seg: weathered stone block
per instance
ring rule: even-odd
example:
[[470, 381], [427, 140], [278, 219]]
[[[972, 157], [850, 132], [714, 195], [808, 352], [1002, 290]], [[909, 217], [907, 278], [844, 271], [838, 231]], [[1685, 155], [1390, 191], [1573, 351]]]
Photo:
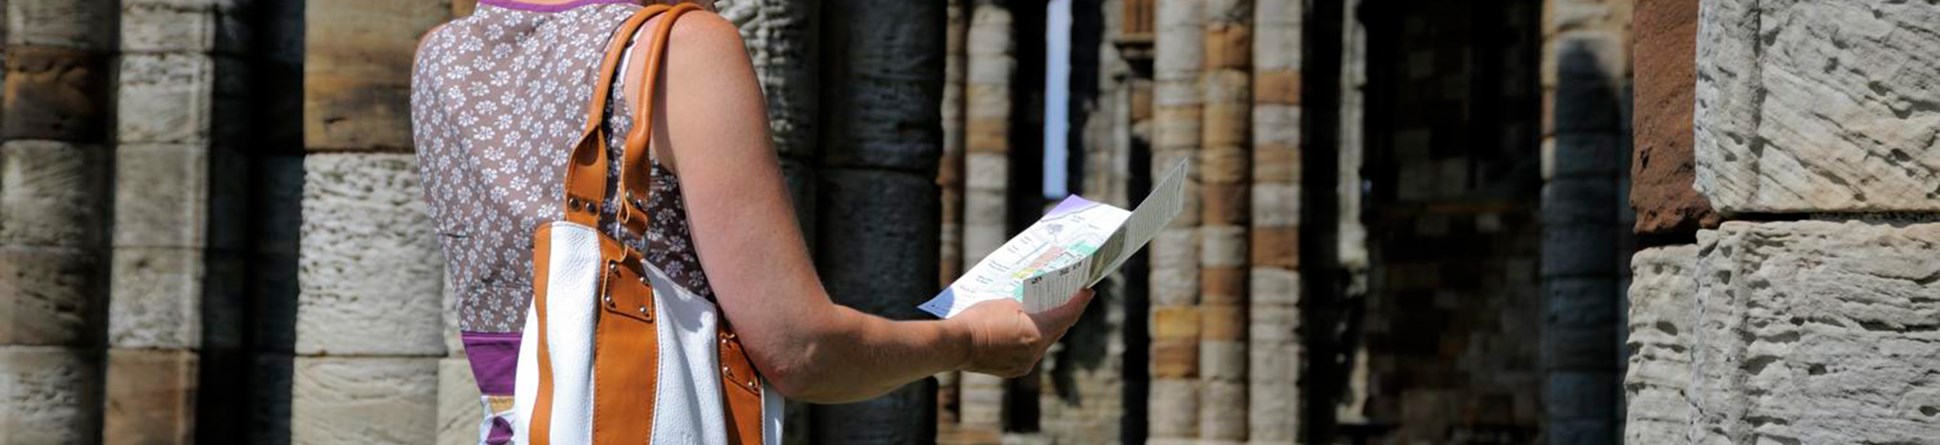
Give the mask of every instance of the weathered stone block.
[[300, 357], [295, 360], [291, 408], [292, 420], [291, 435], [293, 443], [431, 443], [436, 442], [438, 429], [438, 358], [364, 358]]
[[1248, 273], [1250, 299], [1256, 306], [1262, 304], [1275, 304], [1292, 305], [1297, 303], [1300, 298], [1300, 288], [1299, 275], [1294, 270], [1276, 267], [1255, 267]]
[[194, 248], [165, 248], [125, 247], [115, 249], [108, 328], [110, 345], [119, 348], [151, 348], [194, 349], [202, 344], [205, 272], [203, 250]]
[[125, 52], [178, 52], [207, 53], [221, 51], [240, 51], [248, 38], [249, 27], [236, 15], [237, 0], [125, 0], [122, 5], [121, 28], [121, 49]]
[[1251, 169], [1251, 153], [1242, 147], [1234, 145], [1219, 146], [1208, 143], [1203, 150], [1198, 150], [1193, 168], [1196, 170], [1202, 183], [1208, 185], [1244, 184], [1248, 182]]
[[304, 108], [304, 145], [312, 150], [346, 149], [407, 151], [413, 145], [409, 117], [409, 80], [417, 41], [422, 34], [451, 17], [450, 3], [446, 1], [339, 0], [327, 3], [310, 4], [305, 13]]
[[115, 23], [119, 2], [115, 0], [10, 0], [6, 6], [6, 44], [10, 46], [29, 45], [91, 50], [106, 50], [113, 47], [114, 34], [103, 29]]
[[1255, 70], [1253, 82], [1253, 103], [1260, 104], [1299, 105], [1301, 97], [1301, 77], [1298, 70], [1291, 69]]
[[21, 246], [39, 246], [85, 248], [97, 246], [101, 243], [107, 204], [102, 198], [107, 188], [102, 178], [108, 172], [105, 154], [97, 147], [45, 141], [10, 141], [0, 146], [0, 243]]
[[1715, 227], [1719, 220], [1708, 201], [1694, 189], [1695, 160], [1692, 148], [1692, 115], [1696, 82], [1695, 53], [1698, 0], [1639, 0], [1635, 8], [1632, 29], [1634, 64], [1634, 85], [1632, 122], [1634, 151], [1631, 166], [1630, 204], [1637, 212], [1636, 232], [1642, 234], [1690, 233], [1702, 227]]
[[1646, 249], [1633, 256], [1629, 304], [1627, 349], [1630, 353], [1624, 384], [1626, 408], [1624, 442], [1634, 444], [1683, 444], [1691, 421], [1692, 407], [1685, 393], [1691, 379], [1691, 347], [1697, 312], [1697, 245], [1681, 245]]
[[[1199, 375], [1202, 380], [1239, 383], [1245, 382], [1249, 364], [1247, 346], [1244, 339], [1231, 339], [1212, 336], [1202, 336], [1199, 348]], [[1207, 398], [1207, 403], [1213, 403], [1213, 399]], [[1242, 401], [1239, 405], [1244, 406], [1242, 395]], [[1235, 331], [1239, 329], [1229, 329]]]
[[[1284, 105], [1264, 104], [1254, 106], [1252, 118], [1253, 139], [1256, 149], [1265, 149], [1269, 147], [1286, 147], [1286, 149], [1295, 150], [1299, 147], [1301, 135], [1300, 130], [1301, 114], [1300, 107], [1293, 105]], [[1260, 176], [1264, 177], [1281, 177], [1279, 176]]]
[[194, 443], [198, 384], [198, 357], [194, 350], [148, 350], [110, 349], [108, 355], [106, 402], [103, 418], [103, 442], [113, 444]]
[[1940, 384], [1930, 376], [1940, 375], [1940, 332], [1933, 329], [1940, 316], [1940, 260], [1940, 224], [1799, 221], [1795, 222], [1726, 222], [1718, 230], [1701, 232], [1696, 273], [1698, 302], [1689, 393], [1697, 416], [1691, 431], [1695, 442], [1912, 443], [1940, 436], [1940, 424], [1932, 420], [1940, 405]]
[[62, 48], [36, 47], [13, 47], [8, 49], [5, 60], [6, 74], [3, 100], [6, 113], [0, 120], [0, 135], [10, 140], [36, 139], [94, 143], [108, 140], [106, 128], [110, 99], [108, 55], [99, 52]]
[[1620, 229], [1612, 225], [1584, 225], [1544, 227], [1541, 272], [1546, 277], [1580, 275], [1604, 275], [1616, 270], [1620, 256], [1614, 241]]
[[1242, 381], [1204, 381], [1201, 386], [1202, 390], [1198, 423], [1201, 438], [1211, 441], [1243, 441], [1247, 435], [1248, 414], [1247, 385]]
[[1269, 266], [1286, 269], [1295, 269], [1298, 264], [1298, 227], [1261, 227], [1250, 231], [1250, 255], [1252, 264], [1258, 266]]
[[113, 239], [116, 246], [201, 248], [207, 246], [210, 212], [210, 152], [202, 145], [165, 145], [131, 144], [120, 147], [116, 152]]
[[1940, 45], [1940, 9], [1929, 3], [1814, 1], [1767, 3], [1745, 0], [1705, 1], [1698, 20], [1695, 124], [1696, 186], [1723, 213], [1930, 211], [1940, 209], [1940, 146], [1932, 143], [1940, 134], [1940, 108], [1933, 104], [1934, 85], [1940, 84], [1940, 61], [1927, 50]]
[[302, 245], [298, 271], [297, 352], [305, 354], [376, 354], [445, 355], [440, 323], [443, 265], [432, 226], [423, 209], [413, 155], [379, 153], [310, 155], [304, 165]]
[[248, 418], [251, 443], [260, 444], [288, 444], [291, 439], [291, 404], [293, 369], [293, 359], [290, 355], [272, 353], [256, 355], [249, 396], [253, 409]]
[[1209, 69], [1219, 69], [1242, 70], [1250, 67], [1252, 63], [1252, 53], [1251, 48], [1254, 36], [1252, 26], [1246, 23], [1219, 22], [1210, 24], [1205, 28], [1203, 66]]
[[18, 444], [65, 443], [91, 443], [99, 440], [100, 388], [96, 383], [99, 373], [98, 351], [57, 347], [25, 346], [0, 346], [0, 403], [0, 437], [0, 443]]
[[1620, 314], [1617, 304], [1619, 297], [1616, 283], [1610, 278], [1558, 277], [1543, 282], [1543, 363], [1548, 370], [1573, 370], [1606, 371], [1616, 369], [1611, 358], [1617, 354], [1616, 344], [1606, 340], [1618, 336], [1617, 327]]
[[437, 443], [441, 445], [474, 445], [480, 443], [480, 425], [485, 413], [479, 390], [467, 360], [460, 358], [449, 358], [438, 361], [438, 420]]
[[81, 346], [95, 345], [98, 340], [98, 311], [101, 304], [99, 281], [104, 274], [96, 254], [81, 251], [8, 247], [0, 249], [0, 345], [58, 345]]
[[118, 140], [123, 142], [147, 143], [207, 144], [210, 140], [215, 86], [215, 60], [207, 54], [185, 53], [135, 54], [123, 56], [120, 65]]
[[[823, 280], [836, 302], [870, 313], [897, 319], [916, 319], [930, 316], [915, 308], [921, 297], [934, 293], [941, 286], [931, 279], [937, 276], [938, 205], [934, 178], [924, 175], [878, 170], [843, 169], [837, 170], [823, 169], [818, 186], [818, 205], [823, 209], [816, 224], [820, 229], [816, 254], [822, 264], [843, 263], [865, 265], [869, 267], [826, 267], [821, 270]], [[878, 295], [906, 295], [913, 299], [905, 301], [877, 298]], [[881, 280], [882, 274], [912, 278], [903, 280]], [[852, 230], [865, 225], [877, 228], [869, 231]]]
[[1150, 423], [1148, 433], [1155, 438], [1198, 438], [1197, 422], [1199, 409], [1199, 381], [1195, 379], [1174, 379], [1158, 378], [1151, 382], [1147, 411], [1148, 419]]
[[1284, 444], [1291, 445], [1298, 436], [1300, 421], [1300, 394], [1298, 385], [1290, 383], [1260, 383], [1256, 382], [1248, 386], [1248, 442], [1258, 444]]

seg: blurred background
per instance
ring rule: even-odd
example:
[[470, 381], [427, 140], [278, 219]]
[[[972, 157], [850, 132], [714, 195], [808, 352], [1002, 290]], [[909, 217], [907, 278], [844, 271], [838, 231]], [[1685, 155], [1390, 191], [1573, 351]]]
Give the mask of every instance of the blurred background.
[[[1452, 443], [1531, 444], [1826, 442], [1933, 443], [1940, 406], [1940, 226], [1940, 69], [1940, 7], [1930, 2], [1652, 0], [719, 0], [720, 13], [740, 25], [768, 100], [773, 138], [822, 277], [839, 303], [895, 318], [926, 318], [915, 307], [1067, 194], [1130, 207], [1176, 159], [1194, 159], [1185, 214], [1100, 290], [1098, 301], [1030, 377], [943, 374], [862, 404], [789, 406], [789, 443]], [[0, 156], [0, 443], [477, 443], [481, 404], [458, 340], [438, 246], [420, 197], [407, 102], [414, 42], [432, 26], [469, 15], [476, 0], [0, 0], [5, 5]]]

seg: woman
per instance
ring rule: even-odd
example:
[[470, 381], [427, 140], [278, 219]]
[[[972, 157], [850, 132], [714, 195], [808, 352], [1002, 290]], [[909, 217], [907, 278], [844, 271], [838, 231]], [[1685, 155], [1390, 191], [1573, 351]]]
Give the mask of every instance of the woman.
[[[653, 125], [651, 234], [638, 238], [607, 224], [601, 229], [630, 243], [678, 285], [714, 300], [739, 335], [755, 366], [774, 389], [794, 400], [834, 404], [871, 398], [925, 376], [955, 369], [1011, 377], [1023, 375], [1078, 317], [1091, 295], [1085, 290], [1060, 309], [1029, 315], [1014, 301], [988, 301], [945, 321], [891, 321], [832, 303], [817, 276], [793, 216], [767, 127], [764, 101], [737, 29], [718, 15], [693, 12], [674, 24], [656, 97], [653, 123], [628, 122], [640, 82], [645, 57], [630, 57], [613, 93], [607, 128], [615, 146], [631, 125]], [[502, 347], [505, 332], [517, 332], [532, 292], [532, 228], [560, 218], [561, 174], [582, 121], [603, 49], [614, 27], [639, 6], [631, 0], [482, 0], [473, 15], [429, 32], [419, 47], [413, 85], [414, 128], [425, 192], [460, 303], [460, 325], [482, 387], [497, 379], [479, 357]]]

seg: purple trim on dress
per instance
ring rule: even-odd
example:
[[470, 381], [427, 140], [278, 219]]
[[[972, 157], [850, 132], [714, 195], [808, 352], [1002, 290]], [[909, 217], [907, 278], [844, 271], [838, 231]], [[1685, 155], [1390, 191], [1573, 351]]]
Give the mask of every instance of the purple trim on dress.
[[491, 427], [484, 442], [489, 445], [502, 445], [511, 443], [513, 433], [513, 428], [509, 421], [503, 417], [493, 417], [491, 420]]
[[626, 3], [631, 4], [638, 4], [640, 0], [575, 0], [563, 3], [553, 4], [542, 4], [528, 3], [515, 0], [479, 0], [479, 4], [508, 9], [546, 13], [559, 12], [586, 5]]
[[482, 395], [499, 396], [512, 395], [515, 387], [518, 355], [521, 341], [521, 333], [496, 333], [462, 332], [460, 337]]

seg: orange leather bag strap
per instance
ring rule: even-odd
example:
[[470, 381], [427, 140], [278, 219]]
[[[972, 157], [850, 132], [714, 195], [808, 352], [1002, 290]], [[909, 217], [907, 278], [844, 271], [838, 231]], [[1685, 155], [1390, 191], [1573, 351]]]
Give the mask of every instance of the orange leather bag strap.
[[654, 102], [661, 77], [661, 70], [674, 25], [683, 14], [701, 9], [692, 3], [682, 3], [668, 9], [655, 28], [646, 53], [645, 66], [641, 73], [642, 85], [634, 101], [633, 124], [625, 140], [623, 148], [623, 163], [619, 174], [623, 205], [618, 217], [623, 224], [634, 225], [634, 219], [638, 218], [642, 224], [646, 221], [646, 206], [651, 193], [651, 183], [654, 176], [653, 171], [645, 161], [651, 157], [650, 148], [653, 137], [654, 120], [656, 116]]
[[651, 5], [642, 8], [626, 19], [615, 31], [605, 51], [587, 110], [585, 123], [569, 160], [565, 180], [565, 198], [564, 203], [566, 220], [597, 228], [599, 216], [599, 205], [606, 199], [608, 160], [607, 140], [603, 125], [614, 77], [619, 69], [622, 57], [632, 38], [646, 21], [673, 8], [665, 5]]
[[[601, 312], [596, 322], [593, 377], [594, 381], [592, 432], [593, 443], [600, 445], [633, 445], [651, 443], [658, 373], [658, 338], [654, 320], [654, 293], [637, 252], [610, 238], [602, 238], [602, 257], [606, 270], [601, 283]], [[634, 100], [634, 122], [623, 151], [619, 190], [622, 194], [617, 219], [630, 229], [643, 229], [648, 219], [644, 207], [648, 189], [636, 183], [643, 170], [649, 181], [653, 173], [641, 162], [648, 157], [646, 139], [651, 137], [654, 93], [657, 89], [659, 70], [674, 22], [683, 14], [698, 9], [693, 4], [683, 4], [665, 9], [648, 44], [639, 97]]]

